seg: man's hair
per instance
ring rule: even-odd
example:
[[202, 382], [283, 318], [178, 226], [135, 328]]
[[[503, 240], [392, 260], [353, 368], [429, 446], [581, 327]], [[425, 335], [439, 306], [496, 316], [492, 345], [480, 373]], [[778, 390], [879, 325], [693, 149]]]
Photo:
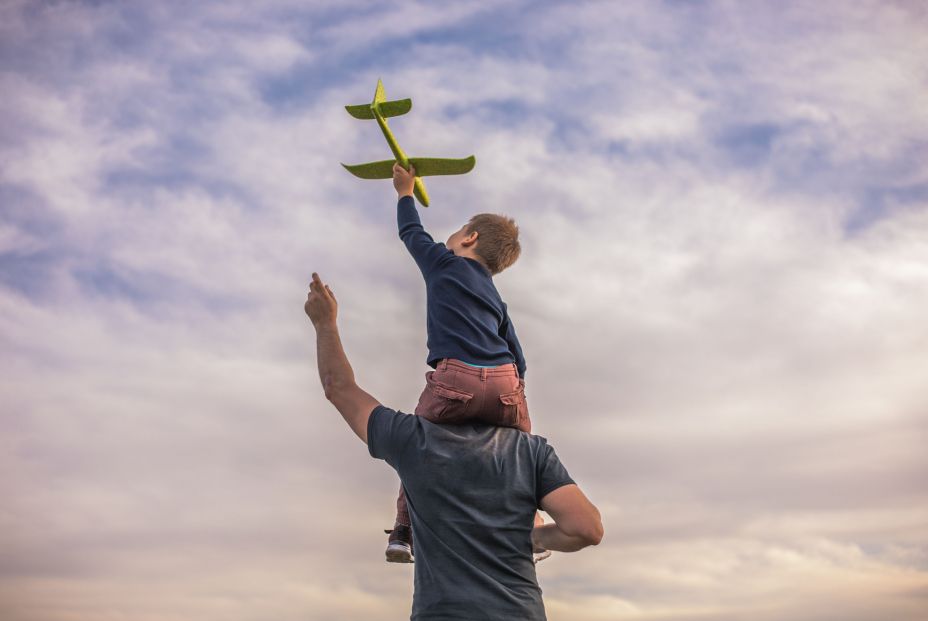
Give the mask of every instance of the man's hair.
[[492, 275], [496, 275], [513, 264], [519, 257], [521, 249], [518, 237], [519, 230], [513, 219], [500, 215], [484, 213], [473, 216], [467, 224], [466, 235], [476, 231], [478, 235], [475, 252], [486, 264]]

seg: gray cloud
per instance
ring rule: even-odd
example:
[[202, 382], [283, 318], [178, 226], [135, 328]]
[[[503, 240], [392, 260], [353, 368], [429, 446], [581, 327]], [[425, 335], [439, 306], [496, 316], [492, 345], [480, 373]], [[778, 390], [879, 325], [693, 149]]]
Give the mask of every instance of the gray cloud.
[[391, 406], [411, 411], [422, 385], [425, 351], [424, 298], [419, 275], [395, 237], [390, 184], [352, 180], [336, 164], [387, 156], [376, 128], [348, 118], [340, 106], [367, 100], [381, 75], [391, 96], [415, 98], [414, 113], [393, 123], [409, 153], [445, 156], [477, 154], [479, 165], [470, 176], [429, 181], [434, 203], [422, 219], [442, 239], [475, 211], [506, 211], [521, 223], [525, 256], [498, 280], [527, 352], [529, 401], [537, 433], [547, 436], [605, 516], [607, 538], [594, 550], [554, 557], [538, 568], [551, 619], [918, 619], [926, 594], [925, 432], [928, 259], [924, 158], [924, 14], [903, 3], [824, 4], [786, 9], [728, 4], [562, 4], [520, 13], [520, 5], [462, 4], [449, 12], [407, 2], [390, 11], [370, 4], [277, 3], [260, 8], [204, 4], [180, 21], [176, 5], [5, 4], [0, 161], [0, 397], [0, 490], [0, 612], [9, 619], [386, 619], [408, 615], [412, 572], [382, 565], [382, 528], [390, 523], [397, 478], [351, 435], [318, 390], [310, 328], [301, 310], [310, 271], [319, 270], [339, 294], [346, 345], [363, 386]]

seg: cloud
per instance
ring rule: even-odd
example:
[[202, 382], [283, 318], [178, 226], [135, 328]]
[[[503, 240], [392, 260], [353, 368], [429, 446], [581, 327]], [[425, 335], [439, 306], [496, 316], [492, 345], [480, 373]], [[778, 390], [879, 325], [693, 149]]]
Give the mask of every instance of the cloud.
[[607, 537], [596, 549], [551, 558], [538, 568], [551, 619], [919, 619], [926, 592], [925, 406], [928, 276], [924, 101], [924, 13], [905, 3], [825, 4], [774, 10], [721, 3], [499, 5], [474, 2], [454, 6], [273, 2], [257, 8], [236, 3], [175, 4], [8, 3], [3, 6], [0, 147], [0, 482], [6, 499], [0, 517], [0, 612], [17, 619], [170, 619], [395, 618], [409, 613], [411, 571], [382, 565], [383, 527], [389, 526], [397, 478], [352, 436], [318, 390], [310, 326], [301, 312], [310, 270], [322, 272], [339, 295], [345, 344], [361, 384], [385, 403], [410, 411], [422, 387], [425, 352], [424, 294], [419, 275], [396, 238], [390, 183], [353, 180], [337, 164], [387, 157], [376, 126], [349, 118], [341, 106], [366, 101], [382, 76], [390, 96], [414, 98], [413, 113], [390, 121], [405, 150], [417, 155], [478, 156], [478, 167], [466, 177], [428, 180], [434, 205], [421, 216], [440, 240], [476, 211], [504, 211], [520, 222], [525, 252], [517, 265], [497, 278], [528, 356], [531, 417], [605, 516]]

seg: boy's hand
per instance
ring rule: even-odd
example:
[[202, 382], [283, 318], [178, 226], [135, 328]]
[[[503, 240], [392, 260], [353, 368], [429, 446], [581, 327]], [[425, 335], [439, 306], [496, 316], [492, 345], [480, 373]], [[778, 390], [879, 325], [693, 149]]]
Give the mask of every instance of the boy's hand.
[[310, 287], [310, 292], [304, 305], [304, 310], [311, 320], [314, 326], [318, 328], [321, 325], [333, 325], [336, 323], [337, 309], [337, 302], [333, 293], [328, 285], [322, 282], [317, 273], [313, 272]]
[[393, 183], [399, 197], [412, 196], [415, 182], [416, 174], [415, 168], [410, 164], [409, 171], [405, 170], [397, 161], [393, 168]]

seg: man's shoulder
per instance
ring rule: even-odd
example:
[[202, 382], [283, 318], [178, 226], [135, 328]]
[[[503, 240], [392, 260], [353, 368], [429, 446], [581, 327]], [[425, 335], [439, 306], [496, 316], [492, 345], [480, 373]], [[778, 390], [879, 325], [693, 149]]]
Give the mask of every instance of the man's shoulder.
[[544, 436], [534, 434], [526, 432], [521, 432], [523, 441], [537, 454], [538, 453], [545, 450], [549, 445], [548, 439]]
[[393, 465], [399, 451], [410, 437], [414, 435], [420, 423], [419, 417], [398, 411], [383, 405], [378, 404], [372, 411], [368, 420], [368, 446], [370, 455], [375, 458], [382, 459]]
[[477, 423], [469, 426], [465, 425], [459, 433], [475, 440], [479, 444], [484, 444], [488, 447], [492, 447], [491, 452], [496, 452], [498, 457], [509, 458], [526, 463], [535, 463], [540, 459], [544, 459], [548, 451], [548, 441], [546, 437], [519, 430], [515, 428], [489, 425], [484, 423]]
[[378, 404], [371, 412], [368, 423], [369, 428], [378, 424], [382, 426], [399, 422], [413, 422], [413, 419], [418, 419], [414, 415], [397, 410], [391, 408], [382, 404]]

